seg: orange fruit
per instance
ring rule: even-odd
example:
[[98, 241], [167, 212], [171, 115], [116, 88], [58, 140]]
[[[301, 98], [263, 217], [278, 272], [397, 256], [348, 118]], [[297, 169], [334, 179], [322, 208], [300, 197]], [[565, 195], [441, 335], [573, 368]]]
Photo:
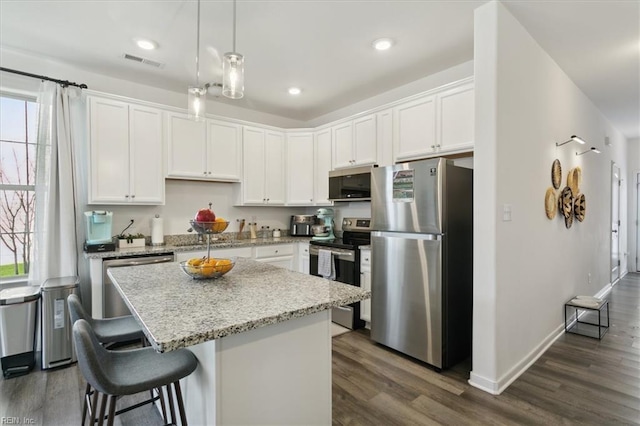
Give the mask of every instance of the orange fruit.
[[187, 261], [187, 270], [192, 273], [197, 273], [199, 272], [199, 268], [202, 263], [203, 259], [201, 258], [192, 258]]
[[227, 223], [227, 222], [224, 218], [218, 217], [215, 219], [215, 223], [214, 223], [212, 228], [214, 232], [223, 232], [226, 228], [228, 224]]
[[216, 260], [213, 258], [209, 258], [204, 261], [200, 269], [200, 273], [205, 276], [211, 276], [215, 274], [216, 270]]
[[222, 274], [223, 274], [231, 270], [233, 267], [231, 260], [227, 259], [221, 259], [217, 261], [216, 266], [216, 271]]

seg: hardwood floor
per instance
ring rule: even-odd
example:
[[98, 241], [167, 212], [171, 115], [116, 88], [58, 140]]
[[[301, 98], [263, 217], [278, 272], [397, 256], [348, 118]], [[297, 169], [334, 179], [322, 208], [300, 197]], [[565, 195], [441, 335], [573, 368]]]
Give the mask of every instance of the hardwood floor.
[[[482, 424], [495, 425], [534, 424], [555, 425], [570, 424], [623, 425], [640, 424], [640, 274], [629, 274], [613, 288], [610, 296], [611, 328], [601, 341], [572, 334], [563, 335], [534, 365], [499, 396], [493, 396], [470, 386], [467, 382], [471, 362], [462, 363], [442, 373], [437, 373], [423, 364], [370, 341], [366, 329], [333, 337], [333, 424], [338, 425], [473, 425]], [[46, 372], [35, 371], [25, 376], [0, 381], [0, 424], [6, 417], [18, 417], [24, 425], [26, 419], [32, 419], [34, 425], [80, 425], [81, 403], [85, 383], [76, 366]], [[147, 406], [116, 417], [116, 424], [141, 426], [162, 424], [161, 418], [154, 408]], [[132, 403], [130, 399], [121, 402], [125, 405]]]
[[601, 341], [573, 334], [565, 334], [533, 365], [499, 396], [494, 396], [472, 387], [467, 383], [471, 363], [464, 363], [442, 373], [437, 373], [423, 364], [370, 341], [366, 330], [344, 334], [333, 338], [333, 425], [429, 425], [433, 424], [464, 425], [488, 424], [495, 425], [533, 424], [550, 425], [574, 424], [613, 425], [640, 424], [640, 274], [628, 274], [613, 289], [609, 296], [611, 321], [610, 328]]

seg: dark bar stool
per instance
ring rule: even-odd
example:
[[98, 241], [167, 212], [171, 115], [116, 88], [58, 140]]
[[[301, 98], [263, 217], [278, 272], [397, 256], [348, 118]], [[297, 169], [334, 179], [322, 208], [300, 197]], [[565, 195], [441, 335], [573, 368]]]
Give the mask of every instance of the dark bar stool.
[[94, 319], [86, 312], [78, 296], [72, 293], [67, 299], [71, 321], [73, 325], [77, 320], [82, 319], [86, 320], [93, 330], [97, 338], [103, 345], [130, 341], [142, 338], [143, 344], [146, 339], [141, 328], [134, 318], [130, 315], [106, 319]]
[[[166, 388], [171, 418], [169, 420], [162, 402], [164, 419], [166, 423], [178, 424], [173, 401], [172, 384], [176, 395], [181, 425], [187, 425], [179, 380], [191, 374], [197, 368], [197, 359], [189, 350], [181, 349], [161, 354], [150, 347], [119, 351], [109, 351], [102, 346], [87, 321], [81, 319], [74, 323], [73, 332], [79, 367], [85, 379], [95, 390], [93, 408], [91, 412], [92, 425], [96, 420], [98, 393], [101, 394], [99, 411], [97, 420], [99, 425], [103, 424], [108, 399], [107, 425], [113, 426], [114, 416], [158, 399], [163, 401], [162, 388]], [[120, 396], [129, 395], [152, 390], [157, 388], [161, 392], [159, 396], [116, 412], [116, 399]]]
[[[79, 297], [75, 294], [68, 295], [67, 302], [71, 323], [73, 324], [80, 319], [84, 319], [89, 323], [100, 343], [107, 348], [120, 343], [132, 341], [137, 339], [141, 340], [143, 346], [146, 346], [146, 339], [141, 328], [134, 318], [130, 315], [107, 319], [95, 319], [87, 313], [83, 306]], [[91, 403], [90, 399], [93, 394], [94, 396], [93, 406], [95, 407], [97, 402], [97, 394], [94, 394], [89, 383], [87, 383], [83, 400], [82, 417], [82, 425], [84, 425], [84, 420]]]

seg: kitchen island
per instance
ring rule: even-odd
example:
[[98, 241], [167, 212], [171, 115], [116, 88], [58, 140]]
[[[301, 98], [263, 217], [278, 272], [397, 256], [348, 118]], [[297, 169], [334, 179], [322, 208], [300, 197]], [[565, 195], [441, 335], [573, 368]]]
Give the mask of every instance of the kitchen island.
[[331, 308], [367, 299], [371, 293], [359, 288], [283, 269], [240, 257], [231, 272], [217, 280], [194, 280], [184, 274], [176, 263], [168, 263], [109, 269], [110, 276], [155, 349], [160, 352], [188, 347], [200, 361], [197, 370], [181, 382], [188, 420], [191, 425], [264, 424], [331, 424]]

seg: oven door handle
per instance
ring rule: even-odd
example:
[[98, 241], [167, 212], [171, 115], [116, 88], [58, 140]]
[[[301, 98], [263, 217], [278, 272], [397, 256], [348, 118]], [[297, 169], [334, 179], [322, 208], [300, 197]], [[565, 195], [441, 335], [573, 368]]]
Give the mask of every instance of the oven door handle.
[[[340, 251], [330, 250], [333, 256], [335, 256], [340, 260], [351, 262], [355, 262], [355, 251]], [[310, 256], [318, 256], [320, 249], [315, 247], [311, 246], [309, 252]]]

